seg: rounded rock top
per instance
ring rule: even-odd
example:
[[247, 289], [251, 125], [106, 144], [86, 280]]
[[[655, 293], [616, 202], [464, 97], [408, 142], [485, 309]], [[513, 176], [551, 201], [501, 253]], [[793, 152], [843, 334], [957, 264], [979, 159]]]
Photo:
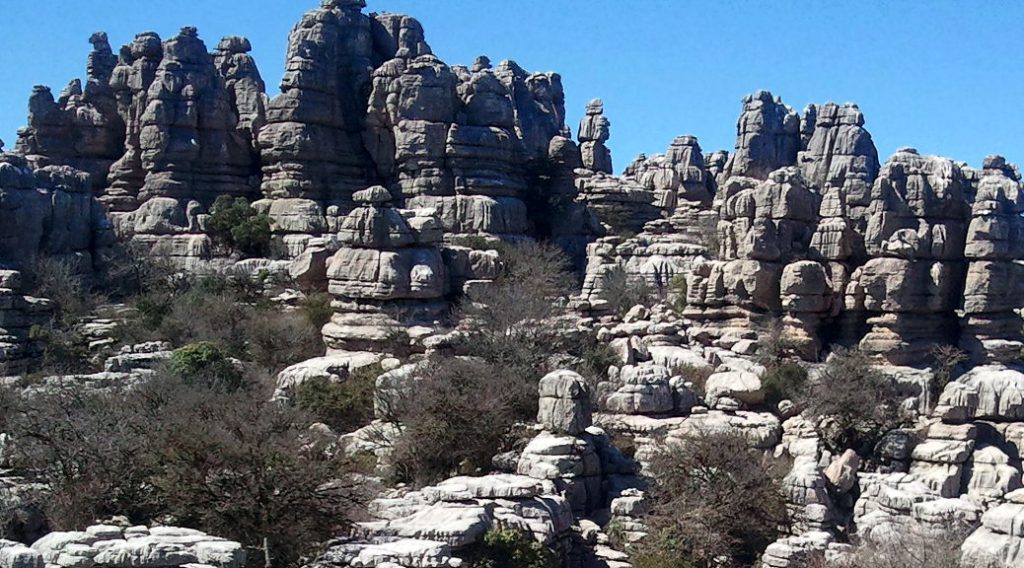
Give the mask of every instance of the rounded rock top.
[[358, 191], [353, 194], [353, 199], [356, 203], [365, 204], [382, 204], [392, 200], [392, 195], [387, 189], [382, 186], [373, 186], [366, 189]]

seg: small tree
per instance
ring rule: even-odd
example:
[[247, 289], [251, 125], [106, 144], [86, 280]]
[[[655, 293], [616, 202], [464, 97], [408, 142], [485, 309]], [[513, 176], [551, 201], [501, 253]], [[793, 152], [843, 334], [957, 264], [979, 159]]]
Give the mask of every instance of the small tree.
[[651, 492], [651, 514], [644, 520], [650, 528], [649, 536], [638, 543], [633, 559], [634, 566], [641, 568], [671, 567], [692, 568], [752, 565], [767, 546], [773, 542], [786, 522], [785, 499], [779, 476], [763, 453], [753, 449], [743, 435], [734, 431], [716, 432], [698, 431], [659, 450], [651, 461], [650, 474], [654, 482]]
[[242, 373], [220, 347], [215, 344], [207, 342], [201, 342], [182, 347], [172, 353], [170, 361], [170, 369], [177, 375], [189, 383], [206, 385], [212, 388], [223, 389], [231, 391], [239, 389], [243, 384], [243, 377]]
[[478, 359], [459, 358], [432, 361], [419, 373], [413, 387], [388, 402], [387, 406], [393, 414], [389, 419], [399, 425], [401, 433], [393, 448], [392, 463], [398, 479], [423, 484], [435, 481], [459, 472], [467, 473], [489, 469], [492, 457], [502, 450], [506, 432], [519, 420], [530, 418], [536, 411], [536, 384], [521, 384], [515, 375], [507, 374], [504, 369]]
[[645, 279], [628, 273], [622, 265], [615, 265], [602, 276], [602, 291], [600, 297], [608, 302], [613, 312], [620, 316], [624, 315], [632, 307], [639, 304], [645, 305], [651, 302], [654, 295], [653, 291]]
[[955, 346], [944, 344], [933, 347], [930, 353], [935, 363], [934, 369], [934, 381], [929, 391], [924, 393], [928, 398], [926, 406], [930, 409], [934, 407], [934, 402], [951, 380], [958, 366], [969, 359], [967, 354]]
[[900, 412], [900, 397], [892, 380], [877, 370], [869, 356], [858, 350], [840, 349], [831, 355], [805, 390], [802, 405], [809, 416], [816, 420], [819, 434], [826, 446], [837, 454], [847, 449], [853, 449], [862, 455], [870, 455], [875, 445], [884, 433], [901, 425], [903, 418]]
[[220, 195], [214, 203], [207, 225], [207, 230], [214, 241], [229, 249], [236, 251], [245, 256], [264, 256], [269, 252], [271, 237], [271, 219], [268, 215], [259, 213], [252, 209], [245, 198]]

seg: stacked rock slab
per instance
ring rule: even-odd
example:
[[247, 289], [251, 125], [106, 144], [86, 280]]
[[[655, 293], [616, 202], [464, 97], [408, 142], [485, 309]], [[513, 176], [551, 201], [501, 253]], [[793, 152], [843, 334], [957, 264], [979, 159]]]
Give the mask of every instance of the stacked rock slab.
[[323, 204], [336, 204], [350, 210], [352, 193], [365, 187], [370, 180], [371, 161], [363, 147], [361, 138], [374, 60], [385, 58], [380, 52], [385, 47], [375, 45], [374, 37], [391, 39], [387, 33], [373, 34], [374, 25], [370, 17], [362, 13], [363, 0], [326, 0], [320, 7], [305, 14], [289, 35], [285, 73], [281, 85], [281, 93], [270, 102], [267, 111], [267, 126], [258, 134], [263, 171], [262, 190], [267, 198], [307, 199]]
[[[632, 281], [644, 281], [653, 290], [663, 293], [668, 292], [672, 283], [692, 272], [692, 266], [698, 258], [709, 256], [707, 246], [713, 242], [707, 235], [716, 230], [718, 215], [710, 207], [716, 188], [714, 178], [706, 168], [698, 141], [694, 136], [680, 136], [674, 140], [666, 153], [648, 157], [642, 154], [628, 167], [620, 178], [606, 178], [619, 180], [621, 195], [653, 196], [654, 202], [639, 201], [645, 208], [657, 209], [659, 218], [645, 222], [641, 232], [635, 236], [617, 235], [602, 238], [588, 245], [587, 264], [582, 295], [593, 307], [602, 297], [608, 275], [621, 268]], [[647, 218], [646, 213], [633, 221], [626, 220], [628, 225]], [[589, 201], [592, 207], [600, 211], [600, 201]], [[584, 199], [593, 200], [597, 194], [584, 194]], [[648, 193], [639, 193], [638, 186]], [[615, 221], [613, 210], [611, 220]]]
[[137, 35], [131, 43], [122, 47], [117, 65], [113, 71], [110, 83], [117, 101], [118, 113], [125, 125], [124, 152], [110, 168], [108, 183], [100, 199], [112, 211], [131, 211], [138, 207], [138, 193], [145, 180], [145, 171], [142, 165], [142, 150], [141, 143], [142, 117], [148, 106], [148, 94], [163, 56], [162, 41], [156, 33], [145, 32]]
[[[258, 170], [252, 129], [260, 127], [263, 102], [262, 83], [251, 57], [246, 54], [249, 44], [244, 38], [230, 37], [223, 39], [218, 50], [211, 56], [195, 29], [188, 27], [162, 44], [162, 55], [156, 68], [152, 68], [158, 38], [152, 34], [142, 34], [127, 48], [121, 65], [115, 72], [115, 81], [122, 89], [129, 127], [125, 156], [112, 168], [111, 183], [106, 198], [119, 233], [158, 255], [167, 257], [180, 266], [197, 269], [215, 256], [213, 246], [203, 229], [202, 217], [218, 196], [255, 197]], [[129, 66], [128, 56], [139, 55]]]
[[646, 222], [661, 218], [664, 212], [658, 207], [655, 189], [646, 187], [635, 175], [637, 168], [627, 169], [627, 176], [612, 176], [611, 154], [605, 143], [610, 137], [610, 121], [603, 115], [604, 109], [603, 104], [598, 98], [587, 104], [586, 114], [580, 123], [579, 138], [581, 142], [582, 168], [576, 171], [576, 183], [579, 193], [579, 200], [590, 208], [610, 231], [619, 234], [640, 232]]
[[1007, 363], [1018, 359], [1024, 344], [1024, 324], [1016, 310], [1021, 307], [1024, 294], [1024, 228], [1024, 187], [1015, 171], [1009, 167], [1001, 156], [989, 156], [985, 160], [973, 203], [965, 250], [968, 265], [960, 324], [961, 336], [959, 345], [977, 361], [987, 360]]
[[26, 157], [35, 168], [51, 165], [68, 165], [89, 173], [97, 190], [104, 187], [110, 165], [123, 154], [124, 123], [118, 113], [117, 101], [109, 83], [117, 61], [104, 32], [91, 35], [90, 39], [93, 49], [88, 58], [86, 83], [84, 87], [79, 79], [73, 80], [61, 93], [58, 100], [54, 100], [51, 90], [44, 86], [36, 86], [29, 101], [28, 125], [20, 131], [15, 151]]
[[54, 306], [49, 300], [27, 296], [22, 288], [22, 274], [17, 270], [0, 270], [0, 376], [9, 376], [27, 372], [32, 368], [34, 359], [41, 355], [43, 346], [32, 337], [31, 330], [34, 325], [44, 325], [51, 319]]
[[147, 175], [138, 197], [143, 201], [153, 197], [169, 197], [179, 199], [196, 199], [205, 205], [212, 203], [217, 196], [226, 194], [249, 197], [255, 193], [254, 174], [258, 171], [253, 160], [251, 134], [239, 130], [238, 114], [228, 93], [224, 80], [195, 28], [186, 27], [175, 37], [164, 42], [162, 59], [148, 93], [146, 108], [141, 117], [140, 144], [142, 166]]
[[407, 341], [406, 328], [414, 324], [432, 326], [446, 312], [447, 306], [444, 297], [448, 290], [448, 278], [440, 248], [441, 230], [436, 218], [422, 211], [396, 209], [391, 204], [393, 199], [389, 191], [379, 185], [354, 193], [353, 200], [359, 205], [342, 220], [338, 237], [342, 246], [328, 261], [327, 276], [335, 314], [322, 331], [325, 342], [330, 350], [387, 352], [397, 342]]
[[747, 177], [765, 180], [771, 172], [779, 168], [794, 165], [801, 147], [799, 115], [778, 98], [773, 96], [770, 92], [762, 90], [743, 98], [743, 111], [737, 123], [737, 140], [735, 152], [728, 157], [728, 161], [722, 173], [724, 179], [735, 177]]
[[905, 148], [898, 151], [883, 167], [873, 187], [864, 238], [866, 251], [871, 258], [853, 273], [846, 297], [846, 309], [867, 312], [870, 330], [859, 343], [862, 350], [882, 356], [894, 365], [923, 361], [936, 343], [955, 343], [957, 332], [955, 310], [959, 307], [965, 270], [963, 258], [969, 210], [964, 195], [967, 184], [959, 167], [948, 159], [922, 156], [914, 149]]
[[40, 256], [64, 261], [76, 273], [88, 275], [108, 258], [115, 239], [111, 225], [103, 214], [103, 209], [92, 193], [88, 174], [65, 166], [46, 166], [33, 172], [26, 160], [17, 155], [0, 153], [0, 376], [27, 371], [41, 348], [30, 336], [33, 325], [47, 323], [54, 306], [49, 300], [33, 297], [23, 288], [24, 282], [20, 270], [27, 268]]
[[727, 335], [730, 331], [748, 329], [782, 309], [781, 286], [786, 275], [787, 310], [801, 328], [813, 325], [806, 322], [822, 310], [827, 311], [831, 292], [831, 284], [822, 268], [799, 264], [791, 268], [786, 265], [806, 259], [817, 216], [818, 198], [805, 184], [798, 169], [789, 167], [773, 171], [765, 181], [758, 181], [751, 178], [729, 178], [716, 197], [719, 204], [719, 260], [697, 264], [690, 278], [687, 297], [689, 317], [711, 323], [709, 333], [714, 336]]

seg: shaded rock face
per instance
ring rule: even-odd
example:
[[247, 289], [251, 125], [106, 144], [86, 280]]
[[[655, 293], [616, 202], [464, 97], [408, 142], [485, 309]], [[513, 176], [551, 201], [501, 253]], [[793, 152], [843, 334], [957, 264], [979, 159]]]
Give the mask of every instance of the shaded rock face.
[[373, 165], [362, 144], [361, 137], [375, 60], [391, 59], [395, 52], [386, 53], [395, 41], [382, 25], [375, 35], [373, 20], [362, 12], [363, 2], [324, 2], [321, 7], [305, 14], [289, 36], [285, 74], [280, 87], [282, 92], [270, 102], [267, 113], [268, 124], [258, 135], [263, 168], [262, 192], [268, 197], [303, 198], [351, 206], [351, 193], [366, 186]]
[[69, 165], [87, 172], [92, 176], [97, 189], [104, 187], [108, 169], [122, 153], [125, 124], [119, 114], [115, 95], [110, 83], [117, 59], [112, 52], [106, 33], [95, 33], [90, 39], [93, 49], [88, 57], [86, 82], [84, 88], [80, 79], [72, 80], [56, 100], [48, 87], [36, 86], [29, 101], [28, 125], [20, 131], [15, 151], [29, 159], [35, 168], [50, 165]]
[[766, 179], [769, 173], [781, 167], [792, 165], [796, 162], [797, 155], [801, 147], [800, 120], [796, 113], [768, 91], [759, 91], [743, 99], [743, 111], [737, 123], [738, 136], [735, 151], [729, 158], [723, 173], [724, 177], [749, 177], [757, 179]]
[[71, 270], [84, 275], [90, 273], [107, 259], [116, 241], [111, 224], [104, 215], [103, 208], [93, 195], [88, 174], [67, 166], [46, 166], [33, 171], [27, 160], [13, 154], [0, 153], [0, 375], [4, 376], [28, 371], [43, 349], [31, 332], [34, 325], [44, 325], [51, 319], [54, 306], [50, 299], [33, 297], [24, 288], [21, 270], [29, 267], [37, 257], [46, 256], [67, 262]]

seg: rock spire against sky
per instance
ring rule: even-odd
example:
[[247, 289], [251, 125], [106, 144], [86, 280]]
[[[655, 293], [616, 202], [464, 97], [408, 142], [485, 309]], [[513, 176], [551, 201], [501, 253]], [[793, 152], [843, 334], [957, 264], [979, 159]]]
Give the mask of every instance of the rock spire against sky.
[[[799, 111], [808, 102], [858, 102], [883, 159], [905, 144], [980, 166], [983, 156], [999, 152], [1013, 162], [1024, 162], [1024, 107], [1018, 103], [1024, 84], [1024, 37], [1015, 27], [1024, 15], [1024, 5], [1002, 3], [997, 13], [951, 1], [912, 4], [832, 2], [826, 4], [729, 2], [713, 3], [596, 0], [591, 2], [529, 0], [512, 3], [501, 0], [425, 3], [419, 0], [368, 0], [368, 11], [411, 13], [423, 23], [434, 52], [450, 63], [471, 64], [477, 55], [486, 54], [496, 63], [510, 56], [526, 69], [559, 71], [564, 79], [568, 124], [577, 124], [588, 100], [600, 96], [613, 123], [612, 151], [619, 169], [640, 152], [661, 152], [678, 134], [696, 134], [705, 150], [733, 149], [735, 111], [744, 94], [767, 88]], [[194, 25], [210, 42], [226, 35], [244, 35], [252, 41], [254, 56], [273, 96], [283, 68], [288, 30], [314, 2], [277, 2], [270, 0], [150, 0], [143, 9], [128, 0], [79, 3], [60, 0], [12, 0], [5, 4], [4, 33], [9, 45], [0, 55], [5, 87], [0, 93], [0, 137], [12, 148], [16, 130], [25, 124], [25, 102], [35, 84], [48, 84], [58, 92], [70, 77], [86, 75], [81, 63], [93, 31], [107, 30], [112, 45], [124, 45], [140, 30], [151, 29], [168, 38], [184, 25]]]

